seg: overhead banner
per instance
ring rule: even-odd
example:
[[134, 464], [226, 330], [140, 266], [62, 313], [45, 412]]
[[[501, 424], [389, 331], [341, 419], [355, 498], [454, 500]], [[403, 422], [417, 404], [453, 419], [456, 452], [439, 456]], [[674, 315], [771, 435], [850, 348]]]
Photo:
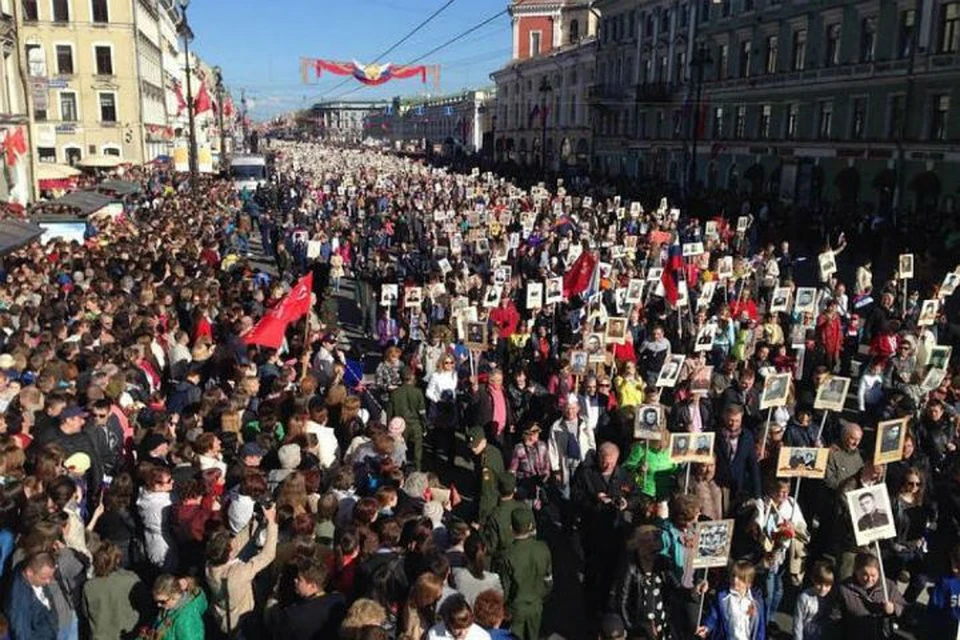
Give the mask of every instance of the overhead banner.
[[371, 64], [365, 65], [355, 61], [347, 62], [307, 58], [301, 58], [301, 75], [304, 83], [308, 83], [311, 73], [317, 78], [321, 78], [323, 71], [341, 76], [352, 76], [358, 81], [368, 86], [378, 86], [395, 79], [405, 79], [419, 77], [422, 83], [426, 84], [429, 76], [435, 87], [439, 87], [440, 75], [440, 65], [423, 65], [411, 66], [388, 63], [383, 65]]

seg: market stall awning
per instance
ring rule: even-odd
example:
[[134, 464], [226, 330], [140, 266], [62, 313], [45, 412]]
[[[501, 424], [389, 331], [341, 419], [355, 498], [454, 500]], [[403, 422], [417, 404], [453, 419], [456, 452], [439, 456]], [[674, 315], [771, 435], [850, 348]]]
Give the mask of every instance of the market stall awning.
[[97, 191], [103, 193], [112, 194], [121, 197], [140, 193], [141, 189], [140, 183], [113, 179], [104, 181], [96, 186]]
[[39, 237], [44, 233], [44, 229], [27, 221], [9, 219], [7, 220], [0, 220], [0, 257], [28, 244]]
[[83, 173], [72, 166], [54, 163], [38, 163], [36, 171], [36, 177], [40, 189], [44, 190], [61, 189], [68, 189], [74, 186], [75, 178]]
[[93, 191], [73, 191], [55, 200], [43, 204], [42, 207], [48, 209], [56, 207], [63, 207], [71, 209], [75, 214], [81, 217], [85, 217], [90, 215], [117, 201], [115, 197]]

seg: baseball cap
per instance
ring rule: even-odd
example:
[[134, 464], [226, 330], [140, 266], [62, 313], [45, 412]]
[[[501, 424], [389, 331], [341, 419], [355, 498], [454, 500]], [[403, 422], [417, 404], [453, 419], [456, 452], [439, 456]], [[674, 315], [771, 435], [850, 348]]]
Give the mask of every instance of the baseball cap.
[[326, 343], [330, 343], [337, 344], [337, 339], [335, 335], [331, 333], [327, 333], [322, 336], [321, 342]]
[[78, 417], [86, 418], [88, 414], [83, 408], [75, 405], [67, 407], [61, 412], [60, 416], [62, 420]]
[[241, 447], [240, 456], [243, 457], [254, 456], [262, 458], [266, 453], [262, 447], [256, 442], [248, 442]]

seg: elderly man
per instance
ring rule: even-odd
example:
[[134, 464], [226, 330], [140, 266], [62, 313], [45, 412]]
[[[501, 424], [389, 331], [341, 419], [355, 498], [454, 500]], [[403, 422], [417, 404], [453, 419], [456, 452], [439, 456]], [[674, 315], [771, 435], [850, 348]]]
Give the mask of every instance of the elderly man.
[[611, 441], [601, 445], [596, 455], [588, 457], [578, 468], [573, 478], [572, 489], [573, 500], [582, 519], [581, 531], [585, 553], [585, 590], [590, 603], [588, 610], [599, 613], [611, 588], [626, 523], [622, 517], [623, 513], [630, 510], [638, 495], [631, 472], [619, 464], [620, 449]]
[[857, 475], [864, 466], [864, 462], [858, 448], [863, 436], [863, 432], [859, 424], [849, 423], [843, 427], [840, 442], [831, 448], [828, 460], [824, 482], [825, 486], [836, 491], [849, 480]]
[[577, 397], [573, 394], [569, 394], [563, 416], [552, 424], [548, 438], [548, 454], [554, 480], [565, 499], [570, 497], [570, 483], [574, 473], [579, 465], [587, 456], [589, 452], [596, 450], [595, 434], [589, 428], [586, 422], [580, 415], [580, 407]]

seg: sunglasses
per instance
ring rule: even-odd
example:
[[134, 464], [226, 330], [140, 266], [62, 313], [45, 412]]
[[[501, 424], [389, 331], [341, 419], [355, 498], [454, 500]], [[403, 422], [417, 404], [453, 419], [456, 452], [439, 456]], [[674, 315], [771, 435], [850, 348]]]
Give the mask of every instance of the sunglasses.
[[905, 485], [909, 487], [917, 487], [922, 486], [922, 483], [918, 481], [907, 481], [906, 480]]

